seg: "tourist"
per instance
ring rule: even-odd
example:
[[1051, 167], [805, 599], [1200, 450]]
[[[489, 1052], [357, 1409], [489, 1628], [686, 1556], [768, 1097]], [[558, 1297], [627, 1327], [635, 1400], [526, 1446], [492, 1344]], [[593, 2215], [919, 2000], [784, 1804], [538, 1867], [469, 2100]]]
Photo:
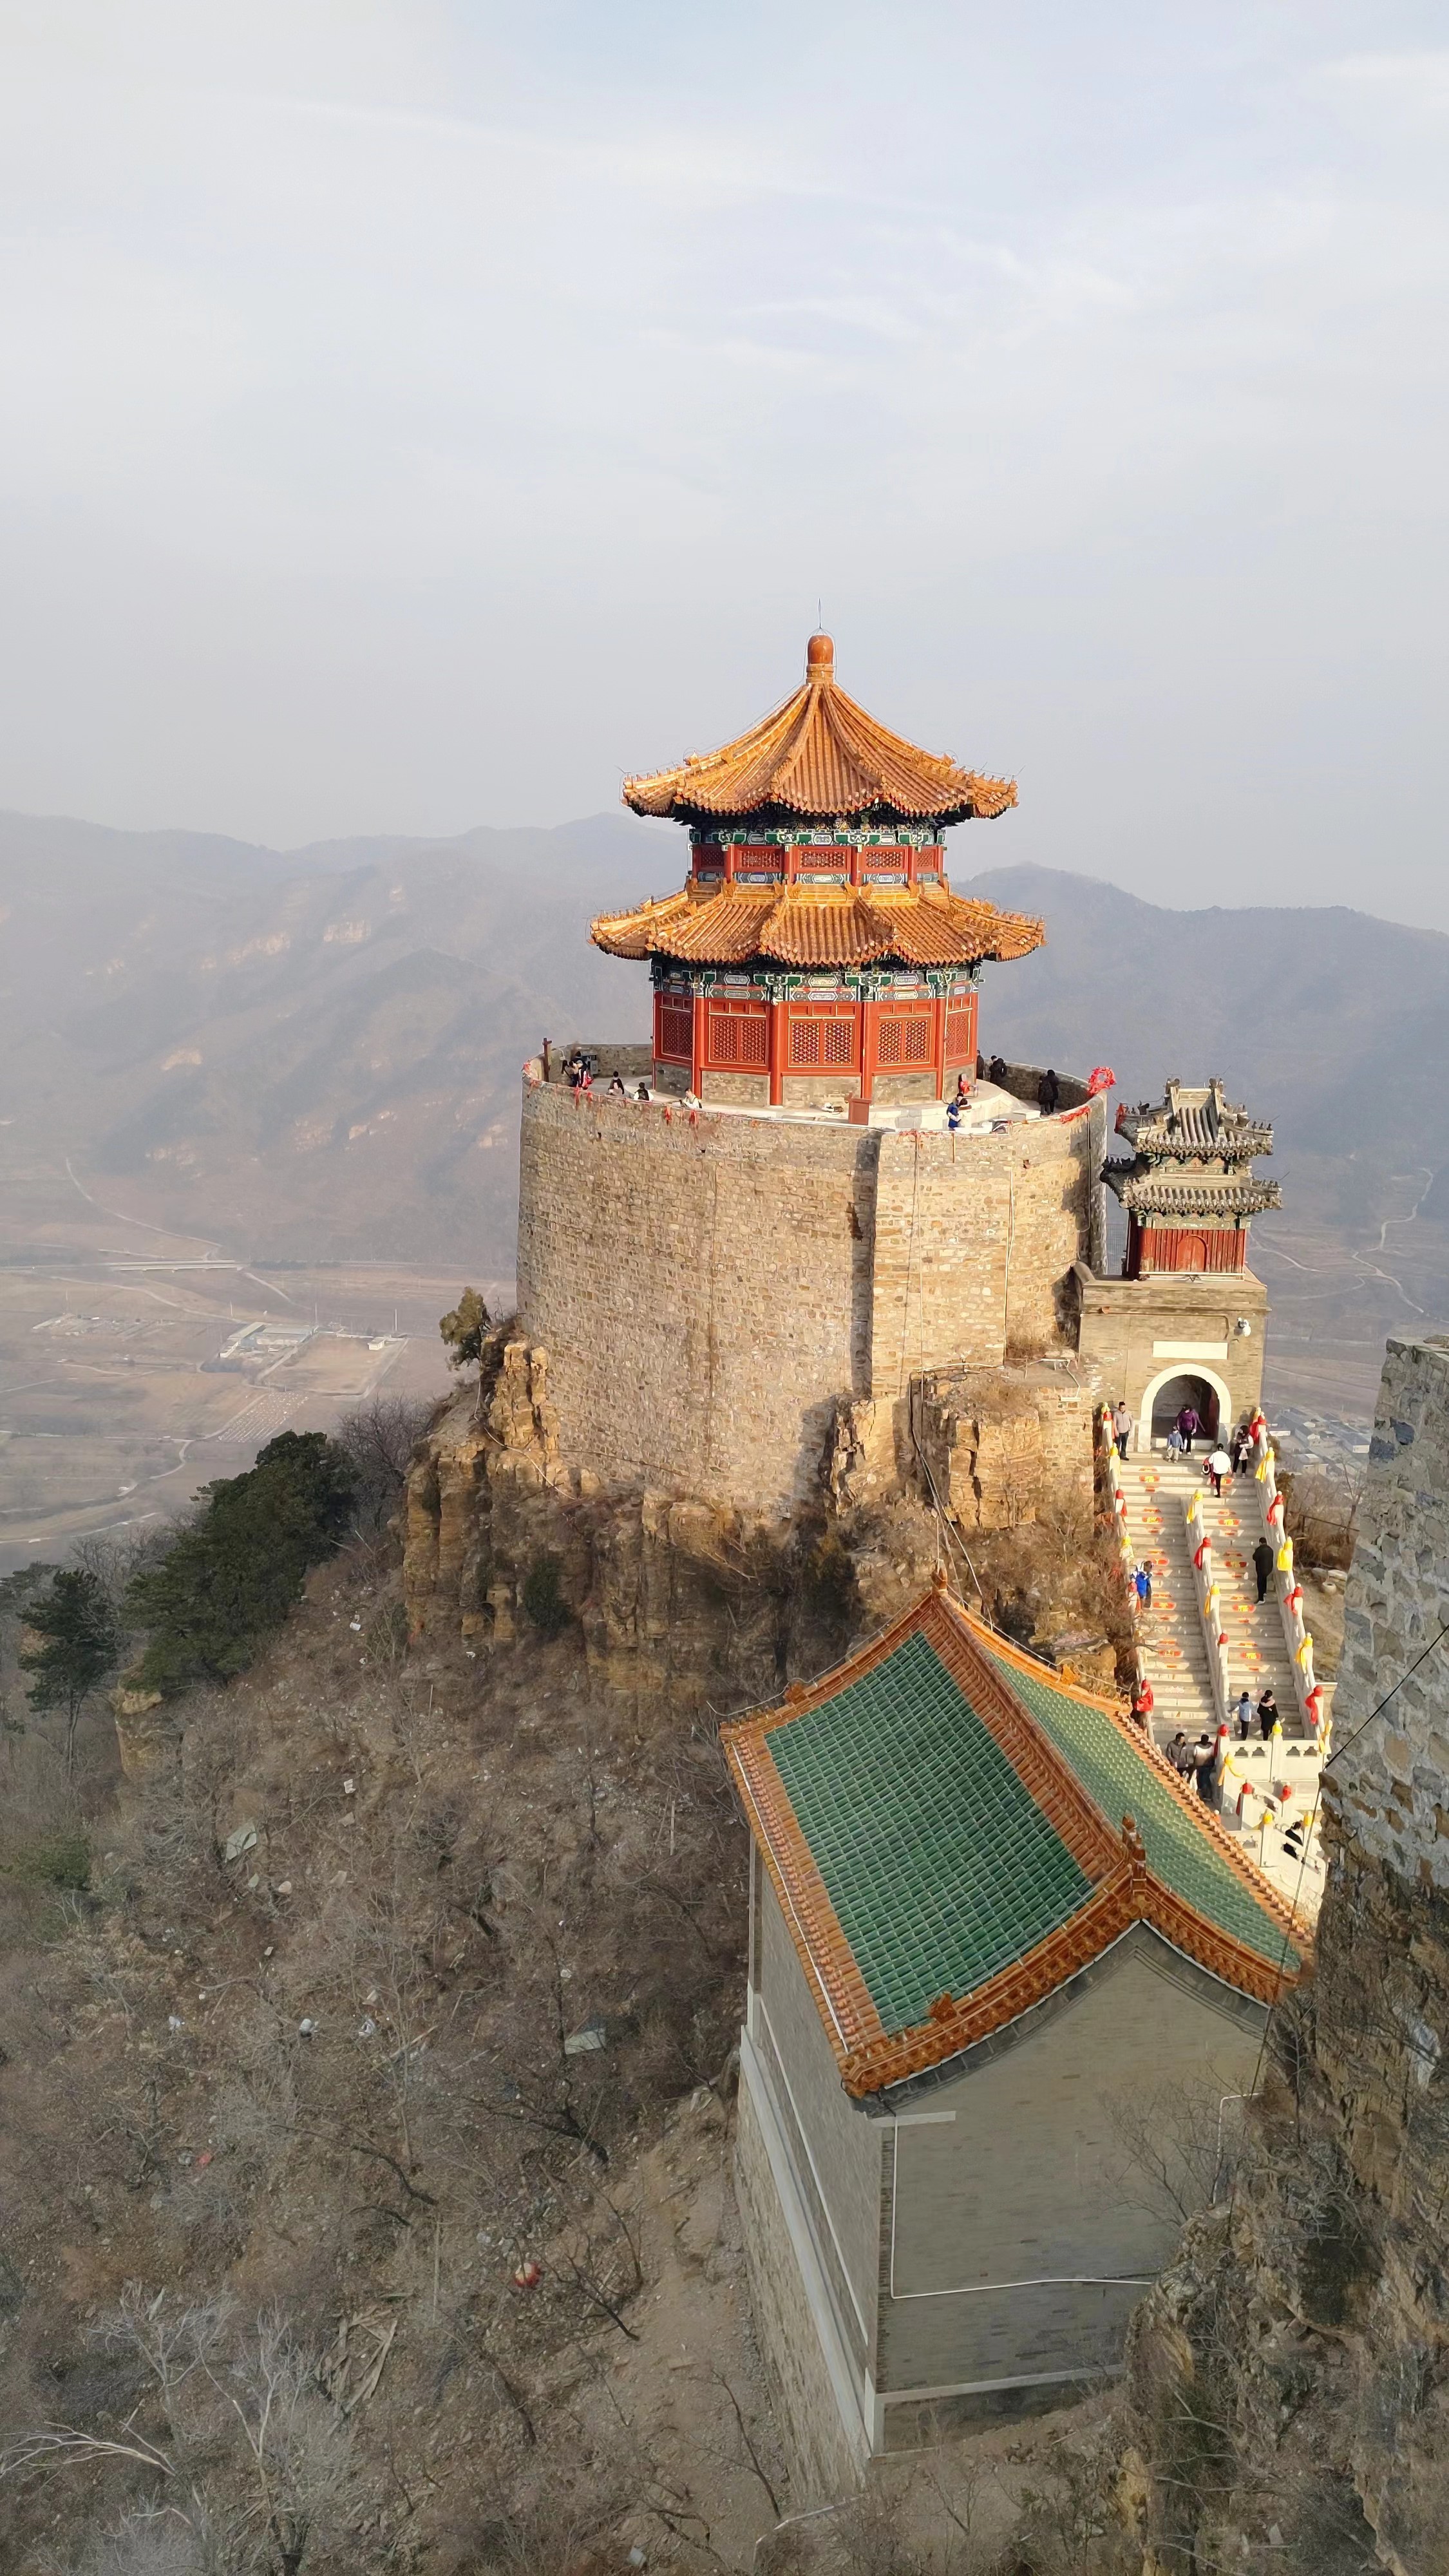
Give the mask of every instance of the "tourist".
[[1118, 1402], [1112, 1415], [1113, 1436], [1115, 1440], [1119, 1458], [1125, 1461], [1133, 1426], [1133, 1417], [1123, 1396]]
[[593, 1073], [587, 1062], [581, 1062], [578, 1073], [577, 1086], [578, 1093], [582, 1096], [591, 1095], [593, 1088]]
[[1279, 1713], [1275, 1695], [1270, 1684], [1265, 1689], [1259, 1700], [1257, 1707], [1261, 1737], [1265, 1743], [1271, 1739], [1274, 1726], [1278, 1723]]
[[948, 1103], [946, 1115], [946, 1125], [949, 1132], [954, 1135], [958, 1131], [961, 1121], [964, 1103], [962, 1097], [959, 1093]]
[[1144, 1611], [1150, 1611], [1152, 1604], [1152, 1578], [1149, 1562], [1144, 1559], [1136, 1567], [1133, 1578], [1134, 1587], [1140, 1608]]
[[616, 1068], [613, 1073], [609, 1086], [609, 1097], [627, 1098], [626, 1088], [620, 1071]]
[[1005, 1087], [1008, 1067], [999, 1053], [993, 1056], [987, 1069], [987, 1078], [992, 1085], [1001, 1088]]
[[1217, 1747], [1213, 1738], [1205, 1734], [1200, 1737], [1192, 1757], [1195, 1786], [1200, 1799], [1211, 1809], [1217, 1806], [1217, 1784], [1216, 1779]]
[[957, 1086], [955, 1096], [956, 1103], [967, 1104], [971, 1097], [972, 1085], [964, 1071], [958, 1073]]
[[1252, 1709], [1250, 1693], [1244, 1688], [1236, 1704], [1235, 1711], [1238, 1739], [1246, 1742], [1250, 1732]]
[[651, 1101], [651, 1093], [649, 1085], [646, 1080], [641, 1079], [637, 1091], [636, 1097], [639, 1102], [647, 1104]]
[[1242, 1475], [1251, 1453], [1252, 1441], [1246, 1423], [1239, 1425], [1233, 1435], [1231, 1445], [1231, 1462], [1234, 1475]]
[[683, 1105], [686, 1110], [693, 1111], [699, 1110], [702, 1106], [700, 1097], [691, 1086], [683, 1095]]
[[1190, 1456], [1194, 1439], [1200, 1427], [1200, 1418], [1194, 1406], [1189, 1401], [1180, 1410], [1176, 1419], [1176, 1427], [1181, 1437], [1183, 1454]]
[[1274, 1550], [1267, 1538], [1263, 1536], [1259, 1538], [1252, 1552], [1252, 1560], [1257, 1582], [1257, 1601], [1260, 1605], [1265, 1600], [1274, 1568]]
[[1150, 1683], [1144, 1675], [1136, 1682], [1131, 1699], [1131, 1713], [1135, 1721], [1150, 1735], [1150, 1723], [1155, 1703], [1155, 1696]]
[[1179, 1775], [1185, 1778], [1194, 1765], [1193, 1748], [1189, 1745], [1185, 1735], [1180, 1729], [1174, 1736], [1167, 1750], [1168, 1758]]
[[1055, 1070], [1049, 1067], [1040, 1078], [1037, 1091], [1038, 1105], [1044, 1115], [1053, 1115], [1057, 1112], [1060, 1101], [1060, 1083]]
[[1211, 1452], [1206, 1463], [1206, 1472], [1212, 1484], [1215, 1497], [1221, 1498], [1224, 1484], [1231, 1476], [1232, 1464], [1229, 1455], [1220, 1444]]
[[1170, 1427], [1166, 1445], [1168, 1457], [1174, 1460], [1183, 1457], [1185, 1446], [1183, 1436], [1175, 1420]]

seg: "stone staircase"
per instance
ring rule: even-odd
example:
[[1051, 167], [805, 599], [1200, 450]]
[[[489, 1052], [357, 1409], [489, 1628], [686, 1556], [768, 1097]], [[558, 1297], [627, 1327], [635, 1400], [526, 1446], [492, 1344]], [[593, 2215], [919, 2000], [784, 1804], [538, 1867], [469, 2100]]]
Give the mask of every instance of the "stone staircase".
[[1212, 1697], [1200, 1619], [1197, 1612], [1186, 1523], [1186, 1505], [1194, 1490], [1202, 1495], [1202, 1527], [1212, 1544], [1233, 1697], [1246, 1686], [1255, 1701], [1270, 1682], [1277, 1697], [1285, 1737], [1300, 1735], [1293, 1674], [1273, 1591], [1260, 1606], [1251, 1555], [1260, 1527], [1250, 1472], [1230, 1483], [1219, 1501], [1204, 1482], [1200, 1460], [1175, 1461], [1157, 1453], [1128, 1458], [1120, 1473], [1128, 1508], [1127, 1529], [1134, 1556], [1153, 1560], [1154, 1610], [1139, 1623], [1139, 1638], [1156, 1701], [1157, 1734], [1168, 1711], [1175, 1711], [1167, 1736], [1191, 1717], [1204, 1726], [1213, 1723]]
[[[1203, 1481], [1201, 1457], [1178, 1463], [1159, 1453], [1142, 1453], [1119, 1465], [1120, 1490], [1127, 1505], [1126, 1534], [1135, 1560], [1149, 1559], [1153, 1575], [1153, 1609], [1138, 1619], [1139, 1652], [1154, 1694], [1153, 1736], [1164, 1750], [1179, 1729], [1193, 1739], [1217, 1725], [1201, 1618], [1198, 1611], [1186, 1515], [1187, 1502], [1194, 1490], [1202, 1494], [1202, 1527], [1212, 1546], [1233, 1698], [1246, 1685], [1254, 1702], [1271, 1681], [1282, 1719], [1282, 1741], [1276, 1752], [1263, 1744], [1255, 1721], [1248, 1743], [1233, 1741], [1234, 1777], [1247, 1776], [1261, 1794], [1250, 1802], [1249, 1819], [1262, 1816], [1261, 1789], [1275, 1776], [1293, 1784], [1295, 1815], [1314, 1805], [1320, 1758], [1299, 1718], [1292, 1669], [1274, 1592], [1259, 1607], [1251, 1553], [1261, 1522], [1251, 1472], [1230, 1483], [1220, 1502]], [[1314, 1831], [1307, 1868], [1279, 1831], [1245, 1832], [1246, 1847], [1288, 1898], [1311, 1919], [1316, 1913], [1324, 1873]], [[1232, 1829], [1232, 1781], [1223, 1821]]]
[[1143, 1665], [1154, 1695], [1153, 1730], [1158, 1745], [1167, 1746], [1179, 1728], [1191, 1738], [1214, 1730], [1217, 1723], [1185, 1523], [1185, 1502], [1195, 1480], [1192, 1474], [1152, 1455], [1130, 1456], [1119, 1468], [1120, 1487], [1127, 1505], [1126, 1532], [1134, 1562], [1149, 1561], [1153, 1578], [1153, 1608], [1138, 1619], [1138, 1641]]

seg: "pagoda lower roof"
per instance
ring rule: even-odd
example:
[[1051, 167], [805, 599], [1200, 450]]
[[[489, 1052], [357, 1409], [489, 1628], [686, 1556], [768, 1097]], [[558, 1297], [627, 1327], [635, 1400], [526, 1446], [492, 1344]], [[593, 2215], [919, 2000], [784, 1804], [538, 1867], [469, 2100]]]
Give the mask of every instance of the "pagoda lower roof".
[[1025, 956], [1045, 943], [1044, 925], [1039, 920], [1000, 911], [988, 902], [956, 896], [944, 887], [845, 889], [794, 884], [759, 888], [730, 884], [704, 897], [688, 890], [646, 902], [627, 912], [601, 916], [591, 924], [591, 940], [610, 954], [631, 959], [659, 956], [712, 965], [740, 965], [755, 957], [801, 968], [858, 966], [892, 957], [916, 966], [960, 966]]
[[884, 728], [836, 686], [831, 639], [818, 634], [809, 642], [806, 682], [774, 712], [714, 752], [690, 755], [676, 767], [624, 780], [623, 800], [640, 814], [692, 821], [712, 817], [757, 815], [767, 810], [824, 821], [868, 814], [949, 823], [974, 817], [993, 818], [1017, 803], [1016, 784], [963, 769], [950, 756], [930, 754]]
[[1268, 2004], [1301, 1970], [1307, 1936], [1290, 1907], [1158, 1751], [1111, 1701], [1080, 1690], [982, 1627], [943, 1589], [932, 1590], [868, 1648], [776, 1708], [722, 1730], [726, 1756], [847, 2091], [858, 2098], [920, 2074], [989, 2036], [1053, 1994], [1139, 1922], [1242, 1995]]
[[1103, 1168], [1103, 1178], [1125, 1209], [1136, 1216], [1161, 1215], [1175, 1219], [1195, 1216], [1224, 1218], [1248, 1216], [1281, 1206], [1281, 1184], [1255, 1178], [1250, 1170], [1221, 1172], [1193, 1172], [1152, 1162], [1117, 1164], [1108, 1163]]

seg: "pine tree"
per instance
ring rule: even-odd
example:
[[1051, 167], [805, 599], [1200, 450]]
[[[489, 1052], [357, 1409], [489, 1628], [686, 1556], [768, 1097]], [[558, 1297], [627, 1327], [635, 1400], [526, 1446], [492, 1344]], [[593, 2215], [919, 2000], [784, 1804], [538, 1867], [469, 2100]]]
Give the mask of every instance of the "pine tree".
[[464, 1287], [458, 1307], [440, 1319], [439, 1329], [449, 1353], [450, 1364], [456, 1371], [481, 1362], [483, 1345], [491, 1320], [486, 1304], [479, 1293], [471, 1287]]
[[138, 1626], [150, 1632], [131, 1679], [169, 1696], [194, 1681], [225, 1682], [249, 1664], [266, 1634], [280, 1626], [300, 1594], [308, 1569], [330, 1554], [346, 1534], [355, 1484], [354, 1467], [339, 1447], [321, 1434], [285, 1432], [264, 1447], [251, 1471], [203, 1489], [201, 1513], [156, 1566], [146, 1568], [129, 1585], [125, 1605]]
[[26, 1697], [38, 1714], [62, 1707], [66, 1714], [66, 1762], [68, 1777], [74, 1774], [76, 1731], [85, 1700], [117, 1666], [123, 1637], [113, 1603], [97, 1575], [80, 1570], [59, 1570], [45, 1592], [25, 1603], [23, 1614], [26, 1629], [42, 1642], [19, 1652], [20, 1668], [34, 1676]]

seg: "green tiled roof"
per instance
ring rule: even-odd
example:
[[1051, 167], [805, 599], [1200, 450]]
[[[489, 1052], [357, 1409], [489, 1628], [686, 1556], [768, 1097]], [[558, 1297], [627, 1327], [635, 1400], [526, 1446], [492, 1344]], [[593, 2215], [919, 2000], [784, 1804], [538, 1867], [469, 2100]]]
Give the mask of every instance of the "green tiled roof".
[[982, 1649], [1013, 1693], [1045, 1731], [1109, 1822], [1118, 1825], [1124, 1812], [1132, 1813], [1140, 1827], [1150, 1868], [1160, 1880], [1214, 1924], [1266, 1960], [1292, 1974], [1301, 1962], [1291, 1945], [1284, 1957], [1284, 1931], [1178, 1802], [1169, 1785], [1159, 1779], [1105, 1715], [993, 1652], [981, 1639]]
[[896, 2032], [920, 2023], [943, 1992], [961, 1997], [1022, 1956], [1085, 1903], [1091, 1885], [925, 1638], [917, 1631], [859, 1680], [768, 1734], [767, 1745], [884, 2029]]

